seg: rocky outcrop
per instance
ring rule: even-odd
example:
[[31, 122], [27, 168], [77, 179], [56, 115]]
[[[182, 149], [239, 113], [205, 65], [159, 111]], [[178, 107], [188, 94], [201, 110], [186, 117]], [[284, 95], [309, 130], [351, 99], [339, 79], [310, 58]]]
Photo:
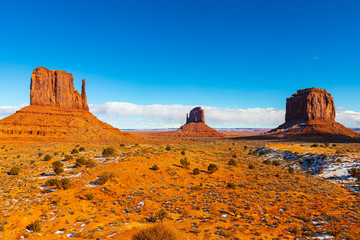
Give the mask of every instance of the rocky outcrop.
[[360, 134], [353, 131], [336, 122], [335, 119], [335, 106], [333, 98], [325, 89], [313, 88], [299, 90], [289, 98], [286, 100], [286, 110], [285, 123], [281, 125], [277, 128], [272, 130], [261, 138], [268, 137], [294, 139], [317, 138], [315, 139], [325, 138], [330, 140], [339, 139], [356, 139], [360, 138]]
[[199, 107], [194, 107], [190, 112], [190, 114], [187, 114], [186, 120], [186, 124], [194, 122], [195, 123], [200, 123], [198, 122], [205, 123], [205, 119], [204, 110]]
[[87, 100], [85, 90], [85, 79], [82, 83], [82, 92], [80, 95], [74, 88], [72, 74], [57, 70], [55, 71], [49, 70], [43, 67], [40, 67], [35, 69], [31, 78], [31, 105], [23, 108], [19, 110], [14, 114], [0, 120], [0, 140], [33, 141], [44, 141], [51, 142], [55, 141], [66, 142], [104, 142], [108, 143], [121, 142], [132, 142], [141, 140], [143, 138], [132, 135], [128, 133], [124, 133], [108, 124], [101, 121], [88, 111]]
[[205, 117], [204, 110], [200, 107], [194, 107], [190, 112], [190, 114], [187, 114], [186, 119], [186, 124], [182, 125], [178, 130], [169, 132], [154, 133], [153, 135], [157, 136], [170, 137], [186, 137], [199, 138], [203, 137], [204, 138], [222, 137], [226, 136], [224, 134], [219, 132], [205, 124]]
[[62, 108], [75, 109], [89, 110], [87, 100], [85, 89], [85, 80], [82, 81], [82, 90], [81, 94], [76, 91], [74, 87], [73, 79], [73, 75], [64, 71], [56, 70], [50, 70], [44, 67], [35, 68], [31, 77], [30, 97], [30, 101], [31, 105], [46, 106], [54, 106]]
[[335, 121], [335, 108], [334, 101], [332, 97], [325, 89], [313, 88], [299, 90], [289, 98], [287, 98], [286, 105], [286, 111], [285, 122], [296, 121], [303, 121], [320, 120]]

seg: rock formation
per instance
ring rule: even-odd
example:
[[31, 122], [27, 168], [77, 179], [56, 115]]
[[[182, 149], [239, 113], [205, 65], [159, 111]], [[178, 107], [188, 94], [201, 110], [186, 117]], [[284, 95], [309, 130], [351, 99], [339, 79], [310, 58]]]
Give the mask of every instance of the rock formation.
[[82, 81], [82, 91], [80, 95], [74, 88], [72, 74], [57, 70], [49, 70], [43, 67], [40, 67], [35, 69], [31, 77], [31, 105], [18, 110], [15, 114], [0, 120], [0, 140], [9, 139], [36, 141], [75, 141], [80, 142], [84, 141], [105, 142], [134, 142], [141, 138], [124, 132], [101, 121], [89, 112], [85, 90], [85, 80]]
[[31, 105], [48, 106], [54, 106], [62, 108], [77, 109], [89, 110], [87, 103], [87, 99], [85, 91], [85, 80], [82, 81], [82, 90], [81, 95], [75, 90], [73, 80], [73, 75], [64, 71], [56, 70], [49, 70], [44, 67], [39, 67], [34, 69], [33, 73], [31, 77], [31, 88], [30, 86], [31, 97], [30, 99]]
[[186, 124], [194, 122], [195, 123], [205, 123], [205, 119], [204, 110], [200, 107], [196, 107], [190, 111], [190, 114], [187, 114], [186, 120]]
[[155, 133], [154, 135], [160, 136], [175, 137], [224, 137], [225, 135], [219, 132], [205, 124], [205, 117], [204, 110], [200, 107], [196, 107], [190, 111], [190, 114], [187, 114], [186, 119], [186, 124], [182, 125], [178, 130], [170, 132]]
[[336, 122], [335, 121], [335, 106], [333, 98], [325, 89], [313, 88], [308, 88], [299, 90], [289, 98], [287, 98], [286, 105], [285, 123], [281, 125], [277, 128], [270, 131], [266, 136], [271, 136], [285, 138], [335, 138], [339, 139], [352, 138], [359, 138], [360, 134], [353, 131]]

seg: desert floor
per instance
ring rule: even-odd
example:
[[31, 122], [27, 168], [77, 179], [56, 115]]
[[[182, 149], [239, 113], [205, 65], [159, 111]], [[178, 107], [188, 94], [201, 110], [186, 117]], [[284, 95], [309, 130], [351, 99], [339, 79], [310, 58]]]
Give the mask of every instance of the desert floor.
[[[279, 142], [230, 139], [245, 135], [228, 133], [229, 139], [183, 139], [154, 137], [134, 144], [58, 143], [5, 141], [0, 142], [0, 191], [1, 239], [68, 239], [129, 239], [140, 230], [161, 222], [181, 235], [185, 239], [293, 239], [297, 238], [309, 239], [360, 239], [360, 196], [353, 180], [351, 188], [339, 182], [329, 180], [324, 177], [324, 170], [319, 169], [313, 174], [295, 164], [298, 160], [294, 158], [288, 161], [259, 151], [262, 149], [273, 150], [277, 153], [307, 154], [315, 159], [319, 156], [334, 156], [332, 159], [339, 164], [359, 164], [360, 143], [329, 143]], [[70, 182], [66, 187], [56, 186], [47, 186], [51, 180], [68, 178]], [[60, 161], [64, 164], [62, 173], [55, 174], [51, 163], [56, 161]], [[102, 150], [108, 147], [115, 149], [115, 153], [110, 156], [102, 156]], [[27, 227], [38, 220], [39, 232]], [[8, 174], [15, 165], [20, 168], [18, 175]], [[218, 169], [213, 171], [208, 170], [209, 164], [215, 164]], [[182, 165], [184, 157], [189, 162], [189, 166]], [[151, 137], [148, 133], [137, 133], [137, 135]], [[86, 149], [77, 153], [73, 149], [81, 150], [81, 146]], [[198, 175], [193, 172], [195, 168], [199, 169]]]

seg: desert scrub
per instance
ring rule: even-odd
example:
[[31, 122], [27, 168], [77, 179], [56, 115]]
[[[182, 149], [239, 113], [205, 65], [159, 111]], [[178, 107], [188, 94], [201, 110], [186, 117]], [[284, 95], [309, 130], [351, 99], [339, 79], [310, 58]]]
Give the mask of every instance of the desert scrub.
[[52, 163], [52, 166], [55, 173], [58, 174], [62, 173], [64, 171], [63, 167], [64, 165], [63, 163], [59, 161], [56, 161]]
[[218, 166], [215, 164], [209, 164], [208, 169], [209, 172], [212, 173], [213, 173], [218, 170]]
[[114, 174], [109, 172], [103, 172], [102, 174], [98, 176], [96, 181], [94, 182], [97, 184], [102, 185], [106, 183], [106, 182], [114, 177]]
[[151, 170], [155, 171], [159, 170], [159, 167], [157, 165], [153, 165], [151, 169]]
[[168, 213], [163, 209], [161, 209], [157, 211], [154, 217], [162, 222], [163, 222], [164, 219], [168, 217]]
[[228, 163], [228, 165], [233, 166], [237, 166], [237, 161], [234, 159], [230, 159]]
[[85, 151], [85, 147], [80, 147], [78, 151], [80, 152], [84, 152]]
[[161, 225], [156, 225], [156, 226], [149, 228], [140, 230], [139, 232], [132, 237], [132, 240], [180, 240], [184, 239], [182, 238], [174, 231]]
[[12, 167], [8, 173], [11, 175], [18, 175], [20, 172], [20, 168], [17, 166], [13, 166], [15, 167]]
[[185, 155], [186, 154], [184, 150], [182, 152], [181, 150], [181, 155]]
[[44, 161], [50, 161], [52, 158], [52, 156], [48, 154], [46, 156], [45, 154]]
[[58, 180], [59, 179], [55, 179], [47, 180], [45, 183], [46, 186], [56, 186], [57, 189], [61, 189], [65, 190], [69, 189], [72, 185], [71, 180], [67, 178], [65, 178]]
[[172, 150], [171, 149], [171, 148], [168, 144], [168, 147], [167, 145], [165, 149], [168, 151]]
[[90, 193], [86, 194], [85, 195], [85, 199], [90, 201], [94, 199], [94, 194]]
[[78, 154], [79, 152], [79, 150], [74, 148], [71, 152], [71, 154]]
[[231, 182], [228, 182], [227, 184], [227, 188], [232, 189], [236, 189], [236, 187], [235, 183]]
[[196, 175], [200, 174], [200, 172], [199, 168], [195, 168], [194, 170], [193, 168], [193, 174]]
[[63, 160], [66, 161], [72, 160], [73, 158], [73, 156], [71, 155], [65, 155]]
[[102, 155], [107, 157], [112, 156], [115, 154], [115, 149], [111, 147], [108, 147], [104, 149], [103, 148]]
[[190, 163], [187, 159], [186, 157], [180, 160], [180, 165], [181, 163], [182, 167], [187, 169], [190, 165]]
[[289, 174], [294, 174], [295, 173], [295, 169], [293, 167], [289, 167], [288, 170]]
[[26, 226], [26, 229], [34, 232], [40, 232], [41, 230], [41, 222], [38, 220], [35, 221]]
[[247, 167], [250, 169], [255, 169], [255, 166], [252, 164], [251, 164]]

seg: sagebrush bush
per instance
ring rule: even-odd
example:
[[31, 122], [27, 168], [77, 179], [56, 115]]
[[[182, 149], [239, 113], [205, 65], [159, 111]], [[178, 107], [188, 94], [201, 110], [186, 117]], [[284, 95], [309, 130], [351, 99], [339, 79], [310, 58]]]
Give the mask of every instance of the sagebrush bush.
[[155, 215], [155, 219], [157, 219], [161, 221], [162, 223], [164, 219], [168, 217], [168, 213], [163, 209], [161, 209], [157, 211]]
[[50, 161], [52, 158], [52, 156], [51, 156], [47, 154], [46, 156], [45, 154], [44, 161]]
[[200, 172], [199, 168], [195, 168], [194, 170], [193, 168], [193, 174], [196, 175], [200, 174]]
[[80, 147], [78, 151], [80, 152], [84, 152], [85, 150], [85, 148], [84, 147]]
[[230, 159], [228, 163], [229, 165], [233, 166], [237, 166], [237, 161], [234, 159]]
[[166, 227], [162, 225], [156, 225], [156, 226], [149, 228], [141, 230], [136, 234], [132, 237], [132, 240], [181, 240], [182, 238], [173, 230]]
[[250, 169], [255, 169], [255, 166], [252, 164], [251, 164], [247, 167]]
[[78, 154], [79, 152], [79, 150], [77, 149], [73, 149], [71, 152], [71, 154]]
[[106, 183], [106, 182], [114, 177], [114, 174], [109, 172], [104, 172], [98, 176], [96, 181], [94, 182], [100, 185], [102, 185]]
[[9, 172], [9, 174], [14, 175], [18, 175], [20, 172], [20, 168], [17, 166], [15, 166], [11, 168]]
[[188, 168], [190, 166], [190, 162], [188, 161], [186, 157], [185, 158], [180, 160], [180, 164], [181, 164], [183, 168]]
[[65, 190], [69, 189], [72, 185], [71, 180], [67, 178], [65, 178], [58, 180], [59, 179], [55, 179], [47, 180], [45, 183], [46, 186], [56, 186], [57, 189], [61, 189]]
[[26, 226], [26, 230], [27, 229], [34, 232], [40, 232], [41, 230], [41, 222], [38, 220], [35, 221]]
[[209, 164], [208, 169], [209, 172], [213, 173], [218, 170], [218, 166], [215, 164]]
[[156, 171], [160, 169], [159, 168], [157, 165], [153, 165], [151, 169], [152, 170]]
[[102, 155], [107, 157], [109, 156], [113, 156], [115, 153], [115, 149], [111, 147], [108, 147], [104, 149], [103, 148]]
[[55, 173], [58, 174], [62, 173], [64, 170], [63, 168], [64, 164], [60, 161], [56, 161], [52, 163], [52, 166]]
[[227, 183], [227, 188], [232, 189], [236, 189], [236, 187], [235, 183], [231, 182]]
[[166, 150], [169, 151], [171, 150], [171, 148], [168, 144], [168, 146], [166, 146]]

